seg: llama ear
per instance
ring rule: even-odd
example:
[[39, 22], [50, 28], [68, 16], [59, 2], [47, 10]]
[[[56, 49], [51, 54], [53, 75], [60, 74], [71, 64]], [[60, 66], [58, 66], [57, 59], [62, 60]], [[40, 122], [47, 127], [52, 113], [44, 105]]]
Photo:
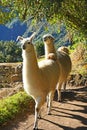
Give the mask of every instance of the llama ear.
[[22, 41], [23, 39], [23, 37], [19, 36], [18, 36], [16, 40], [17, 41]]
[[31, 41], [32, 41], [36, 34], [36, 32], [35, 32], [29, 37]]

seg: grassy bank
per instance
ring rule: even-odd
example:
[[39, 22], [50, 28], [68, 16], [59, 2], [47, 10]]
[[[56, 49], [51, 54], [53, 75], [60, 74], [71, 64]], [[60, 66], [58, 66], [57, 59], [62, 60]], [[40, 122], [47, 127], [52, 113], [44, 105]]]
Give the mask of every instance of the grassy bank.
[[24, 92], [20, 92], [12, 96], [2, 100], [0, 100], [0, 125], [1, 125], [11, 119], [15, 117], [16, 114], [20, 113], [26, 109], [30, 107], [30, 106], [33, 101], [34, 100], [30, 97]]

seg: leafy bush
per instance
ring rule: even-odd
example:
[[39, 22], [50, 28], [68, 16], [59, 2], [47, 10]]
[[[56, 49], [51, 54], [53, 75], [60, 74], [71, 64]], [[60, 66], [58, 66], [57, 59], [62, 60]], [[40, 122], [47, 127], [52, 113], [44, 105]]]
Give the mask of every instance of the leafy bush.
[[26, 109], [24, 108], [29, 108], [29, 106], [31, 102], [32, 101], [33, 101], [31, 97], [30, 97], [24, 92], [20, 92], [12, 96], [2, 100], [0, 100], [0, 125], [6, 122], [10, 119], [14, 118], [16, 114], [22, 112], [24, 110]]
[[1, 63], [6, 62], [17, 62], [22, 61], [21, 52], [22, 54], [21, 49], [14, 41], [7, 41], [3, 42], [5, 41], [0, 41], [0, 61]]
[[43, 42], [41, 43], [42, 42], [37, 42], [35, 47], [36, 47], [37, 56], [39, 57], [40, 56], [44, 55], [44, 46]]

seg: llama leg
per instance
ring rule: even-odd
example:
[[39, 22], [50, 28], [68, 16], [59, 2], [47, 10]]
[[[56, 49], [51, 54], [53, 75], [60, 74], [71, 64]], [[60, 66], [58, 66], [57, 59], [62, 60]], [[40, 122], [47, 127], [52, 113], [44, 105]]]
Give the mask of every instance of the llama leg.
[[62, 83], [59, 83], [58, 86], [57, 90], [58, 92], [58, 101], [61, 102], [61, 91]]
[[48, 115], [50, 115], [51, 114], [52, 102], [54, 94], [54, 92], [50, 92], [49, 94], [49, 98], [48, 107]]
[[40, 108], [41, 98], [39, 96], [36, 101], [34, 102], [36, 102], [35, 109], [35, 120], [33, 130], [38, 130], [38, 118], [40, 110]]
[[38, 130], [38, 117], [40, 120], [41, 116], [41, 107], [45, 101], [44, 96], [43, 99], [40, 97], [38, 97], [35, 102], [36, 102], [35, 109], [35, 119], [34, 126], [33, 130]]
[[49, 105], [49, 93], [47, 96], [47, 109]]
[[38, 119], [41, 119], [41, 110], [40, 108], [38, 115]]
[[33, 130], [38, 130], [38, 114], [39, 110], [37, 106], [35, 106], [35, 120]]
[[66, 88], [66, 80], [63, 84], [63, 89], [65, 92]]

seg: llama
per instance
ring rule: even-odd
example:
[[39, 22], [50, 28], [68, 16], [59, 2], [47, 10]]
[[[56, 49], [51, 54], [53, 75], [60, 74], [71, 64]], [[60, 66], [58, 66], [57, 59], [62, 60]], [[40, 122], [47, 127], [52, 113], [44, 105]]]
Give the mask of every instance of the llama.
[[57, 51], [57, 53], [54, 46], [54, 40], [55, 40], [53, 36], [51, 34], [47, 34], [43, 36], [43, 40], [45, 45], [45, 57], [46, 59], [50, 59], [57, 60], [58, 64], [59, 66], [60, 64], [60, 75], [57, 87], [58, 95], [58, 101], [61, 101], [61, 91], [62, 85], [64, 85], [64, 89], [65, 89], [66, 83], [67, 78], [71, 70], [72, 64], [71, 65], [71, 60], [69, 56], [69, 52], [68, 48], [64, 47], [60, 47]]
[[58, 80], [58, 78], [60, 74], [59, 67], [56, 61], [49, 59], [41, 61], [38, 64], [36, 54], [34, 48], [34, 44], [33, 46], [32, 41], [34, 37], [35, 33], [30, 36], [31, 37], [25, 38], [24, 38], [20, 36], [19, 35], [17, 39], [22, 43], [22, 49], [23, 65], [23, 79], [24, 89], [28, 95], [31, 95], [35, 101], [35, 115], [34, 130], [38, 129], [38, 117], [40, 117], [41, 108], [45, 101], [47, 96], [48, 96], [48, 114], [50, 114], [52, 103], [54, 93]]

